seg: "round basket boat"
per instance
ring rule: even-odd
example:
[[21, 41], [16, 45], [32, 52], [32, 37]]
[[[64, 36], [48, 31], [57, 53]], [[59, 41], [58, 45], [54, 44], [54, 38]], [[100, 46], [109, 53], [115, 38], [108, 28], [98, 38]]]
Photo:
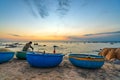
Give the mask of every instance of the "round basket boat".
[[69, 61], [75, 66], [83, 68], [87, 68], [94, 69], [101, 68], [103, 66], [104, 62], [104, 57], [102, 56], [95, 55], [81, 54], [69, 54]]
[[14, 52], [0, 52], [0, 63], [2, 63], [10, 61], [14, 56]]
[[16, 53], [16, 57], [19, 59], [21, 59], [25, 60], [26, 58], [26, 52], [24, 51], [19, 51]]
[[46, 54], [39, 53], [39, 54], [34, 52], [36, 54], [32, 54], [34, 53], [32, 52], [27, 52], [27, 57], [26, 55], [28, 63], [33, 67], [37, 67], [46, 68], [55, 67], [59, 65], [62, 61], [64, 55], [62, 54], [56, 54], [44, 53]]

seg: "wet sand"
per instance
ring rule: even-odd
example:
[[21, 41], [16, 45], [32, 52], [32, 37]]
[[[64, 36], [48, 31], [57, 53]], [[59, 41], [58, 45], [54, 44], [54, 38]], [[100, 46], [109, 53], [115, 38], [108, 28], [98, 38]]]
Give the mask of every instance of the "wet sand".
[[104, 66], [100, 69], [94, 69], [96, 70], [88, 69], [84, 69], [76, 67], [74, 67], [68, 60], [66, 56], [63, 61], [58, 67], [52, 68], [38, 68], [30, 67], [30, 66], [27, 62], [26, 60], [20, 60], [14, 59], [9, 62], [1, 64], [0, 65], [0, 80], [120, 80], [120, 65], [107, 62], [105, 62]]

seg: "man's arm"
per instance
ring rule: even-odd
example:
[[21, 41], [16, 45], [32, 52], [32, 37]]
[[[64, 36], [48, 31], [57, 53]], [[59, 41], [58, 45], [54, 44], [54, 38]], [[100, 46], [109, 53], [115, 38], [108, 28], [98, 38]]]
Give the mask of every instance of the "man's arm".
[[30, 45], [30, 47], [33, 51], [35, 49]]

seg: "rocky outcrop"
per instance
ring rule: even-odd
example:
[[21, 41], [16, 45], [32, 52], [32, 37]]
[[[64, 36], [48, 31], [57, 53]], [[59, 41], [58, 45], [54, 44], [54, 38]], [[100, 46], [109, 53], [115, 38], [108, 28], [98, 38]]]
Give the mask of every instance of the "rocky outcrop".
[[120, 48], [116, 49], [115, 54], [116, 52], [116, 58], [119, 59], [120, 59]]
[[99, 54], [99, 55], [104, 56], [106, 60], [116, 59], [120, 59], [120, 48], [104, 48]]

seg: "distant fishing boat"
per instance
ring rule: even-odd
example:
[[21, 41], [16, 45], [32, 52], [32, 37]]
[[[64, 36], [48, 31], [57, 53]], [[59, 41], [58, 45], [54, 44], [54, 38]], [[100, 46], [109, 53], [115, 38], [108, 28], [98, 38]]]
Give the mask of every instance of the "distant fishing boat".
[[62, 61], [64, 55], [63, 54], [59, 54], [45, 53], [41, 53], [31, 52], [27, 52], [27, 57], [26, 55], [27, 60], [30, 65], [30, 66], [35, 67], [39, 67], [46, 68], [55, 67], [59, 65]]
[[9, 61], [13, 58], [14, 54], [14, 52], [0, 52], [0, 63], [4, 63]]
[[87, 68], [92, 69], [101, 68], [103, 66], [104, 62], [104, 57], [102, 56], [93, 55], [85, 54], [70, 54], [69, 57], [69, 61], [75, 66], [83, 68]]
[[34, 45], [38, 45], [38, 43], [34, 43]]

